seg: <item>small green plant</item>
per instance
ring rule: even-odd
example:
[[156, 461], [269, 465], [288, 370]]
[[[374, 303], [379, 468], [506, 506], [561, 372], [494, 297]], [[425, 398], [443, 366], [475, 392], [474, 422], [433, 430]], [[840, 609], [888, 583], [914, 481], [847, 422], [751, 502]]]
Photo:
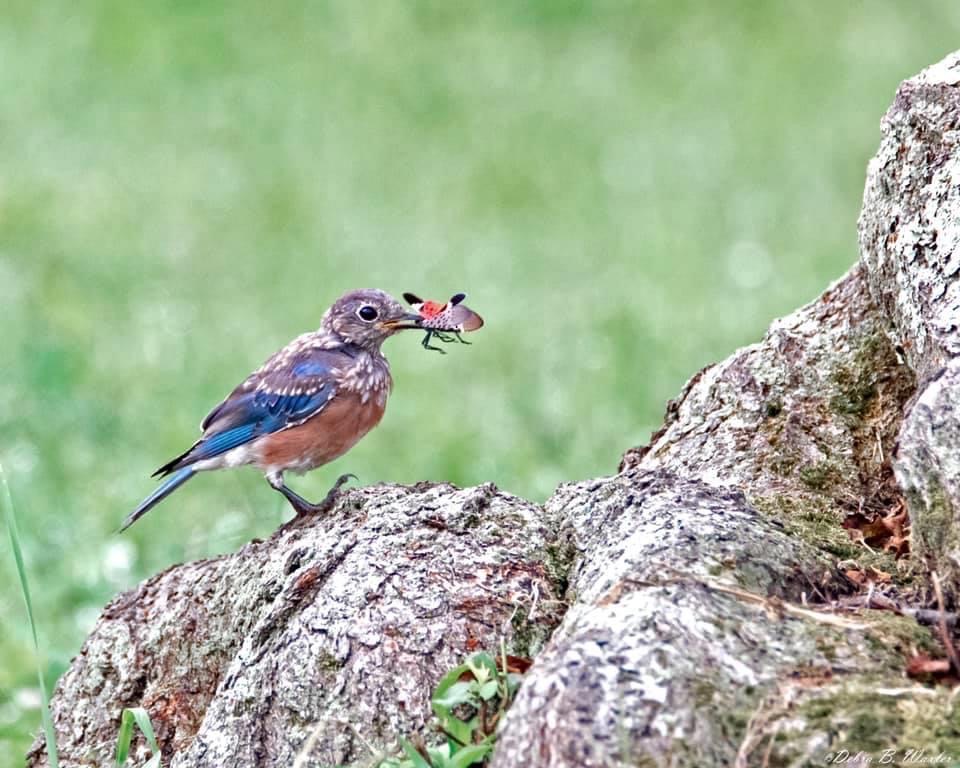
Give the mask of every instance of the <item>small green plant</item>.
[[138, 727], [145, 737], [153, 755], [142, 768], [161, 768], [161, 754], [148, 713], [142, 708], [125, 708], [122, 713], [120, 728], [118, 734], [115, 762], [116, 768], [122, 768], [126, 763], [132, 743], [134, 723]]
[[30, 590], [21, 548], [12, 495], [2, 465], [0, 466], [0, 502], [3, 506], [6, 525], [8, 531], [17, 572], [32, 635], [37, 666], [38, 681], [41, 695], [42, 707], [41, 715], [47, 751], [48, 761], [50, 768], [59, 768], [59, 763], [55, 732], [52, 721], [48, 694], [43, 672], [43, 656], [39, 643]]
[[500, 666], [489, 653], [481, 652], [474, 654], [463, 663], [447, 672], [438, 684], [431, 699], [431, 706], [444, 741], [432, 746], [426, 746], [422, 740], [399, 739], [405, 756], [390, 758], [381, 762], [378, 768], [467, 768], [485, 765], [494, 748], [497, 725], [509, 706], [520, 684], [520, 675], [510, 671], [505, 650], [501, 648]]

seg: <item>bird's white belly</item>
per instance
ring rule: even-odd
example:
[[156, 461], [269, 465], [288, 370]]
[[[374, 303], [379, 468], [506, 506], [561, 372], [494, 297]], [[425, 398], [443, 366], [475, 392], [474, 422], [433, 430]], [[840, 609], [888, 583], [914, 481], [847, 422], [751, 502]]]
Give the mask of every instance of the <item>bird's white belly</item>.
[[230, 450], [221, 455], [197, 462], [193, 466], [197, 471], [214, 470], [224, 468], [230, 468], [247, 465], [256, 462], [256, 456], [254, 450], [255, 443], [248, 443], [237, 447]]

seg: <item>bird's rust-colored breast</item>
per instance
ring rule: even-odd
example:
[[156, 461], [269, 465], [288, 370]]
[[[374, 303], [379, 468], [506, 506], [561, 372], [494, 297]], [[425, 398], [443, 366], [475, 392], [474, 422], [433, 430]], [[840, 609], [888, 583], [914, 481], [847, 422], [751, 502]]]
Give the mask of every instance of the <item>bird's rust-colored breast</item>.
[[368, 432], [380, 422], [385, 410], [385, 398], [370, 397], [365, 401], [357, 394], [346, 392], [337, 395], [320, 413], [301, 424], [265, 437], [259, 447], [260, 459], [259, 464], [264, 468], [288, 469], [294, 471], [304, 471], [318, 467], [337, 458], [345, 453]]

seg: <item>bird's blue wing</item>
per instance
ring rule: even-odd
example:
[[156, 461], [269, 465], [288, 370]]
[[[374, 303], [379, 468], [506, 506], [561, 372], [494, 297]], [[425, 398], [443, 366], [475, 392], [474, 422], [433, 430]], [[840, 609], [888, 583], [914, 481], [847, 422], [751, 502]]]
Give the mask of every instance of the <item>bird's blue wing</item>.
[[338, 373], [350, 365], [351, 357], [344, 351], [309, 348], [293, 355], [278, 353], [246, 380], [206, 417], [203, 423], [204, 435], [189, 451], [160, 468], [156, 474], [165, 474], [207, 459], [213, 458], [264, 435], [279, 431], [301, 423], [320, 412], [336, 394]]

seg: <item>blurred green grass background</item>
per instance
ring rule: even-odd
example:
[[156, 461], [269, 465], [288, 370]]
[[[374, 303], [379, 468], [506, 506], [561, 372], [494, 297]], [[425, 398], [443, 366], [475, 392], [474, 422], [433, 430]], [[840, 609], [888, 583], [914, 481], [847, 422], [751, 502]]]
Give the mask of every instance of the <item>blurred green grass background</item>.
[[[896, 84], [957, 46], [960, 4], [952, 1], [665, 2], [381, 2], [253, 3], [6, 0], [0, 18], [0, 453], [16, 497], [51, 681], [61, 673], [109, 597], [173, 563], [232, 550], [253, 536], [267, 536], [289, 513], [254, 470], [203, 476], [118, 538], [113, 532], [128, 511], [154, 487], [149, 472], [193, 441], [200, 417], [254, 367], [290, 337], [317, 326], [322, 310], [343, 290], [366, 285], [442, 298], [462, 289], [488, 322], [471, 347], [449, 347], [447, 357], [422, 351], [414, 334], [387, 343], [397, 385], [383, 425], [346, 457], [294, 484], [308, 496], [320, 496], [340, 472], [355, 471], [364, 483], [446, 480], [465, 485], [491, 480], [508, 490], [542, 501], [560, 481], [613, 472], [623, 449], [646, 441], [670, 398], [696, 369], [759, 337], [771, 319], [814, 297], [856, 259], [856, 223], [865, 169]], [[28, 630], [6, 548], [0, 600], [0, 767], [18, 765], [39, 718]]]

